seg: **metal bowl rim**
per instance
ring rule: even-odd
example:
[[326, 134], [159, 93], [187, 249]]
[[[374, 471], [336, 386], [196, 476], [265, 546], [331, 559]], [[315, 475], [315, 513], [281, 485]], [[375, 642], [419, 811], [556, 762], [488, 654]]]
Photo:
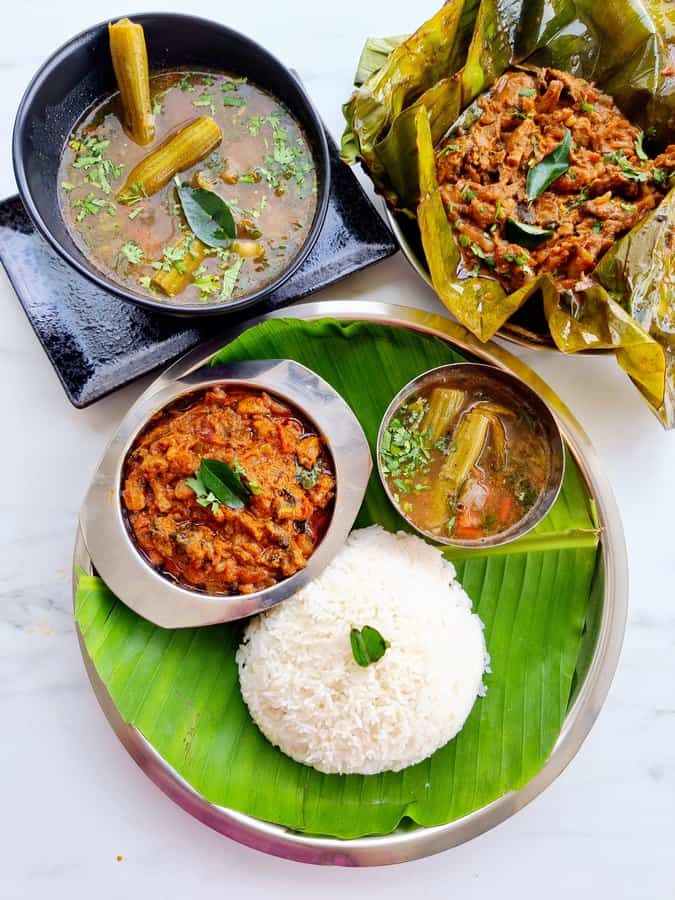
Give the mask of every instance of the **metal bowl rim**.
[[[465, 328], [449, 318], [421, 310], [376, 301], [347, 299], [304, 303], [243, 322], [188, 353], [165, 370], [154, 384], [169, 381], [193, 369], [240, 333], [268, 319], [291, 317], [310, 321], [329, 317], [344, 322], [364, 321], [406, 328], [442, 339], [475, 356], [518, 374], [546, 400], [558, 421], [568, 449], [576, 461], [595, 500], [601, 535], [599, 559], [604, 579], [603, 609], [593, 656], [581, 686], [567, 712], [559, 738], [543, 768], [519, 790], [508, 792], [488, 805], [448, 824], [379, 836], [364, 837], [347, 841], [292, 832], [278, 825], [209, 803], [194, 791], [150, 746], [138, 729], [124, 722], [92, 665], [78, 631], [85, 666], [95, 694], [113, 730], [145, 774], [173, 800], [201, 822], [242, 844], [279, 857], [315, 865], [362, 866], [390, 865], [418, 859], [453, 848], [497, 826], [532, 801], [561, 774], [575, 756], [595, 722], [609, 690], [618, 663], [626, 625], [628, 597], [628, 570], [625, 540], [620, 515], [608, 477], [586, 433], [566, 405], [544, 381], [516, 356], [494, 342], [482, 344]], [[76, 541], [72, 592], [76, 589], [76, 575], [83, 543]]]

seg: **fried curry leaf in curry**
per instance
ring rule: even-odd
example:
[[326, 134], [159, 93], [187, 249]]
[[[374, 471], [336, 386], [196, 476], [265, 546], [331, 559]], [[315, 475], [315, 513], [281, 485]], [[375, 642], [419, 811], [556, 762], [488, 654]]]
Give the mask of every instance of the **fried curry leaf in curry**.
[[[122, 498], [130, 532], [139, 549], [160, 572], [185, 585], [220, 594], [250, 593], [270, 586], [304, 568], [329, 525], [335, 486], [334, 470], [327, 448], [300, 411], [260, 390], [215, 386], [182, 398], [160, 412], [137, 438], [125, 462]], [[311, 486], [306, 488], [296, 480], [297, 466], [319, 471]]]

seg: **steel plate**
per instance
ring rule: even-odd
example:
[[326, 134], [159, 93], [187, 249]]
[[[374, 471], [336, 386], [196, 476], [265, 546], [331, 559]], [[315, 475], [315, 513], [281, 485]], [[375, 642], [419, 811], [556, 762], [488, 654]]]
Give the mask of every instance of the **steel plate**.
[[[288, 829], [212, 804], [199, 795], [155, 752], [138, 730], [123, 721], [96, 672], [77, 630], [86, 668], [97, 698], [113, 729], [137, 764], [167, 795], [197, 819], [238, 842], [275, 856], [313, 864], [348, 866], [371, 866], [395, 864], [428, 856], [463, 843], [504, 821], [541, 793], [569, 764], [588, 734], [606, 698], [619, 658], [627, 616], [628, 576], [625, 542], [619, 512], [608, 480], [589, 440], [574, 416], [545, 382], [520, 360], [494, 343], [482, 344], [458, 323], [431, 313], [377, 302], [347, 300], [307, 303], [248, 322], [229, 333], [229, 339], [266, 318], [292, 317], [308, 320], [331, 317], [344, 321], [367, 321], [407, 328], [440, 338], [477, 358], [513, 372], [533, 388], [552, 408], [569, 449], [584, 476], [595, 500], [601, 533], [599, 574], [603, 589], [603, 606], [595, 649], [584, 681], [578, 686], [555, 747], [543, 768], [520, 790], [510, 792], [477, 811], [446, 825], [398, 831], [390, 835], [344, 840], [295, 833]], [[194, 370], [225, 343], [222, 337], [192, 351], [171, 366], [148, 390], [153, 392]], [[93, 568], [79, 533], [74, 554], [73, 590], [75, 594], [77, 567], [89, 572]]]

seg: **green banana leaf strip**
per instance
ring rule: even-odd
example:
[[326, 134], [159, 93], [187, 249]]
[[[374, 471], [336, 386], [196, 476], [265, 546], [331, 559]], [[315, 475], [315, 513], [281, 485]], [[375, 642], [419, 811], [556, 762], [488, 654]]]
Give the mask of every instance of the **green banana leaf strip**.
[[[653, 155], [673, 140], [675, 113], [675, 7], [667, 0], [485, 0], [469, 4], [451, 1], [387, 57], [370, 55], [370, 75], [345, 106], [349, 162], [359, 158], [394, 210], [417, 221], [432, 282], [441, 300], [468, 329], [486, 341], [531, 297], [541, 303], [554, 344], [569, 353], [592, 349], [610, 349], [667, 428], [675, 426], [675, 367], [671, 323], [675, 318], [675, 292], [672, 279], [672, 216], [654, 214], [641, 223], [612, 250], [596, 271], [598, 284], [571, 296], [559, 296], [550, 279], [534, 280], [510, 296], [490, 277], [472, 278], [460, 270], [461, 256], [453, 233], [445, 225], [441, 199], [430, 183], [429, 138], [421, 116], [428, 118], [432, 148], [456, 129], [467, 111], [475, 115], [475, 101], [512, 65], [554, 66], [595, 81], [616, 100], [623, 112], [646, 132]], [[640, 268], [638, 247], [656, 247], [656, 257], [643, 256]], [[609, 272], [610, 267], [625, 269], [621, 278]], [[359, 115], [363, 109], [378, 110], [377, 114]]]
[[[243, 627], [239, 624], [175, 631], [156, 628], [120, 603], [97, 577], [81, 575], [76, 600], [76, 618], [90, 658], [124, 720], [136, 726], [170, 765], [209, 801], [305, 832], [348, 838], [369, 834], [388, 834], [404, 821], [430, 826], [457, 819], [528, 781], [543, 765], [560, 732], [574, 686], [577, 659], [586, 666], [592, 642], [588, 637], [603, 596], [591, 593], [597, 557], [597, 538], [588, 491], [574, 462], [569, 458], [563, 490], [551, 513], [531, 535], [496, 554], [456, 556], [457, 572], [486, 626], [486, 638], [493, 662], [486, 697], [478, 700], [461, 734], [428, 760], [402, 772], [371, 776], [327, 776], [291, 761], [266, 741], [250, 718], [239, 691], [235, 655]], [[311, 367], [340, 391], [357, 414], [374, 449], [379, 422], [393, 394], [423, 369], [464, 358], [435, 338], [400, 329], [363, 323], [345, 325], [329, 320], [310, 323], [275, 319], [249, 330], [217, 354], [216, 361], [288, 357]], [[378, 522], [391, 530], [405, 527], [373, 474], [356, 526]]]

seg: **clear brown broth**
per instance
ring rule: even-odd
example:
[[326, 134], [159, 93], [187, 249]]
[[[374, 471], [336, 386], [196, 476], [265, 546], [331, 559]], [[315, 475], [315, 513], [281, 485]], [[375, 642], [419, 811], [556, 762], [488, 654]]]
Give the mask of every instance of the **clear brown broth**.
[[[75, 129], [63, 153], [59, 174], [60, 198], [64, 218], [78, 247], [105, 275], [126, 288], [157, 300], [168, 299], [150, 282], [159, 265], [172, 265], [165, 256], [184, 241], [187, 227], [172, 182], [157, 193], [128, 207], [114, 201], [128, 173], [171, 134], [199, 115], [212, 115], [224, 133], [221, 145], [210, 157], [180, 174], [180, 181], [211, 188], [231, 206], [240, 239], [262, 245], [263, 254], [253, 259], [235, 253], [207, 255], [194, 280], [170, 302], [188, 305], [245, 297], [275, 280], [288, 266], [305, 243], [316, 209], [317, 180], [310, 149], [300, 126], [279, 101], [255, 85], [226, 74], [176, 71], [154, 75], [150, 81], [157, 130], [152, 144], [142, 147], [132, 141], [122, 127], [117, 93], [90, 109]], [[77, 167], [78, 160], [87, 159], [87, 149], [76, 150], [73, 143], [91, 137], [110, 142], [101, 155], [120, 171], [106, 174], [109, 190], [97, 180], [98, 166]], [[294, 150], [292, 165], [284, 167], [275, 161], [275, 138], [282, 133], [282, 146]], [[132, 244], [142, 249], [142, 262], [132, 262], [122, 249]], [[234, 270], [238, 269], [232, 290], [228, 293], [225, 276]]]

